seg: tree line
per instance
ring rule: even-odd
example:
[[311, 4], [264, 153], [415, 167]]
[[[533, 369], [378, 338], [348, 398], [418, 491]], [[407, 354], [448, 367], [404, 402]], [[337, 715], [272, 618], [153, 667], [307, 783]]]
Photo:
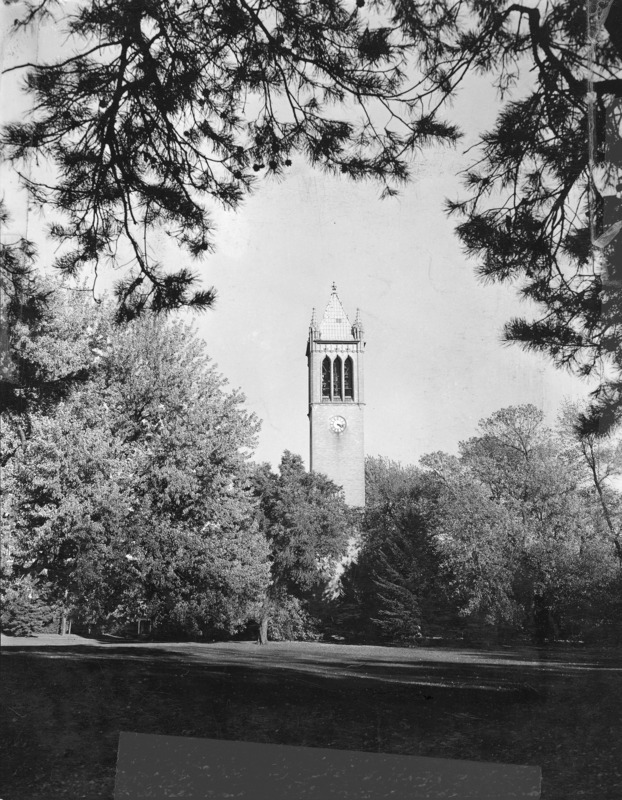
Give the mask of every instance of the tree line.
[[345, 578], [337, 619], [354, 633], [377, 636], [386, 641], [412, 642], [429, 637], [520, 636], [541, 642], [564, 638], [619, 639], [622, 596], [622, 495], [617, 482], [622, 470], [622, 450], [618, 440], [579, 436], [574, 425], [577, 409], [566, 405], [554, 430], [545, 425], [543, 413], [532, 404], [502, 409], [480, 422], [478, 435], [460, 444], [458, 456], [437, 452], [422, 457], [419, 467], [405, 466], [380, 458], [367, 460], [367, 501], [361, 551]]
[[27, 316], [4, 304], [9, 339], [3, 374], [20, 373], [19, 389], [2, 412], [4, 479], [2, 485], [2, 627], [8, 633], [29, 633], [44, 629], [136, 633], [139, 620], [148, 620], [154, 635], [211, 638], [254, 635], [264, 642], [270, 638], [338, 637], [354, 640], [412, 643], [436, 636], [462, 636], [475, 629], [544, 639], [618, 636], [622, 582], [622, 498], [615, 481], [622, 471], [622, 450], [614, 437], [579, 436], [573, 424], [577, 409], [566, 408], [556, 429], [546, 427], [541, 411], [530, 405], [503, 409], [482, 422], [477, 435], [460, 445], [458, 455], [430, 453], [416, 466], [403, 466], [379, 457], [366, 460], [366, 509], [348, 509], [339, 488], [325, 476], [306, 472], [301, 458], [286, 451], [277, 470], [252, 461], [260, 421], [246, 410], [241, 392], [232, 390], [205, 353], [205, 345], [190, 323], [156, 315], [118, 326], [113, 303], [94, 304], [88, 292], [59, 287], [40, 278], [37, 289], [46, 299]]
[[[493, 0], [309, 0], [176, 0], [81, 0], [74, 5], [42, 0], [25, 3], [13, 32], [36, 25], [67, 47], [48, 61], [9, 64], [33, 102], [30, 114], [3, 127], [2, 151], [45, 218], [57, 256], [44, 282], [37, 277], [36, 248], [25, 236], [0, 242], [0, 290], [7, 347], [2, 350], [0, 408], [3, 420], [3, 589], [9, 624], [40, 625], [51, 607], [88, 625], [114, 625], [143, 614], [163, 629], [229, 634], [254, 620], [263, 637], [335, 625], [390, 638], [423, 635], [441, 618], [458, 626], [469, 619], [547, 635], [609, 624], [617, 606], [620, 552], [616, 452], [604, 434], [622, 418], [620, 294], [620, 131], [621, 1], [554, 0], [534, 5]], [[470, 75], [481, 74], [499, 89], [498, 116], [465, 166], [464, 196], [446, 203], [458, 233], [481, 278], [513, 285], [536, 309], [534, 317], [509, 320], [504, 337], [598, 381], [589, 408], [575, 410], [574, 426], [550, 433], [533, 409], [510, 409], [490, 418], [456, 457], [438, 454], [411, 468], [373, 460], [368, 466], [368, 505], [362, 518], [353, 519], [331, 482], [305, 473], [300, 459], [286, 453], [278, 474], [250, 462], [258, 423], [203, 354], [203, 346], [186, 325], [146, 319], [135, 326], [114, 326], [156, 312], [212, 307], [216, 290], [202, 287], [196, 266], [214, 246], [211, 204], [235, 209], [262, 178], [284, 177], [296, 157], [351, 180], [375, 179], [387, 198], [409, 179], [412, 160], [427, 145], [459, 143], [461, 131], [450, 102]], [[62, 293], [61, 282], [92, 267], [117, 269], [116, 301], [106, 312]], [[150, 245], [153, 232], [166, 235], [184, 254], [179, 269], [162, 263]], [[342, 598], [327, 605], [324, 589], [341, 569]], [[338, 566], [346, 542], [361, 549], [357, 563]]]
[[3, 546], [3, 629], [24, 633], [73, 619], [82, 629], [116, 631], [145, 618], [160, 635], [227, 636], [256, 623], [265, 641], [270, 627], [273, 635], [294, 635], [305, 626], [305, 603], [321, 587], [337, 562], [350, 522], [339, 488], [322, 476], [306, 474], [301, 458], [285, 452], [277, 475], [267, 466], [250, 463], [260, 422], [245, 410], [243, 395], [231, 389], [205, 353], [205, 345], [190, 324], [154, 316], [120, 327], [114, 323], [114, 307], [94, 304], [87, 292], [46, 288], [45, 279], [39, 286], [47, 300], [28, 321], [4, 308], [10, 338], [5, 373], [19, 372], [21, 389], [2, 413], [4, 465], [2, 489]]

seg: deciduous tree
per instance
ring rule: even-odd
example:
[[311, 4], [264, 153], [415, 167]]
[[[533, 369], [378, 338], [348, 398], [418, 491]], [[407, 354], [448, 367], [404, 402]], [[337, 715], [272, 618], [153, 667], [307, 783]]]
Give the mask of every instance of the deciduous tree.
[[[31, 412], [49, 409], [97, 370], [111, 321], [110, 315], [98, 314], [86, 288], [68, 281], [61, 285], [36, 270], [34, 245], [21, 239], [15, 242], [0, 242], [0, 324], [2, 328], [2, 346], [0, 354], [0, 411], [2, 415], [4, 444], [2, 462], [5, 466], [19, 446], [24, 446], [29, 436]], [[4, 205], [0, 200], [0, 226], [9, 218]]]
[[480, 435], [460, 444], [460, 458], [451, 458], [438, 454], [426, 457], [422, 462], [438, 476], [445, 487], [441, 495], [438, 540], [453, 587], [465, 614], [481, 613], [490, 621], [530, 627], [541, 638], [558, 634], [563, 624], [579, 623], [602, 605], [603, 595], [613, 588], [616, 568], [614, 554], [596, 490], [586, 480], [586, 470], [564, 440], [545, 426], [542, 413], [532, 405], [503, 409], [480, 423]]
[[188, 326], [160, 318], [120, 329], [113, 328], [101, 351], [98, 369], [87, 381], [75, 387], [61, 403], [33, 414], [30, 440], [12, 462], [14, 538], [13, 574], [45, 575], [59, 602], [86, 622], [113, 625], [145, 615], [160, 626], [189, 631], [233, 631], [244, 625], [251, 607], [264, 590], [268, 578], [267, 545], [255, 522], [256, 505], [248, 480], [246, 463], [255, 441], [258, 422], [243, 409], [243, 396], [229, 389], [204, 353], [204, 344]]
[[346, 554], [348, 543], [354, 532], [353, 520], [339, 487], [322, 474], [305, 471], [301, 457], [285, 451], [280, 462], [278, 474], [274, 474], [268, 464], [257, 468], [254, 480], [260, 508], [260, 528], [270, 544], [271, 576], [270, 586], [259, 615], [260, 643], [266, 643], [270, 619], [278, 608], [292, 602], [295, 608], [321, 595], [335, 573], [339, 560]]

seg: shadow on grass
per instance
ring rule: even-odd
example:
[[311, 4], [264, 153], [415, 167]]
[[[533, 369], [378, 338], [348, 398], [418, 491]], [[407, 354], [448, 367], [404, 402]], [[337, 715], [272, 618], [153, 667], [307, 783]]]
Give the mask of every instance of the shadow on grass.
[[282, 645], [272, 647], [195, 645], [169, 646], [79, 645], [74, 646], [7, 648], [3, 656], [3, 791], [14, 800], [65, 797], [111, 798], [119, 731], [202, 737], [536, 765], [543, 767], [543, 799], [552, 800], [580, 797], [616, 798], [622, 795], [619, 752], [621, 687], [619, 670], [564, 668], [563, 658], [542, 668], [538, 663], [492, 664], [486, 655], [446, 654], [418, 651], [396, 653], [396, 662], [377, 648], [346, 649], [309, 645], [298, 648]]

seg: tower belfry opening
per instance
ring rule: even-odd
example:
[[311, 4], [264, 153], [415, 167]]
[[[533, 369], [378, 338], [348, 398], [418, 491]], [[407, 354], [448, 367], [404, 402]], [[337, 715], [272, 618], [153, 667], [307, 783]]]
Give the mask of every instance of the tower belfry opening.
[[344, 489], [346, 502], [352, 506], [365, 506], [364, 443], [363, 411], [364, 407], [363, 377], [364, 333], [359, 310], [352, 325], [333, 284], [331, 294], [320, 323], [313, 309], [307, 348], [309, 378], [310, 470], [325, 474]]

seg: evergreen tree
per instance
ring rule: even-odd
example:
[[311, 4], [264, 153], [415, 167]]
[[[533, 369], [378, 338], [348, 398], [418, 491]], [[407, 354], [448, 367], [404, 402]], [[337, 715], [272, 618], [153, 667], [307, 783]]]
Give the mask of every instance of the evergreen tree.
[[[535, 304], [535, 317], [511, 319], [505, 327], [505, 339], [550, 356], [557, 365], [573, 369], [578, 375], [601, 376], [591, 407], [581, 416], [581, 431], [604, 433], [622, 414], [621, 300], [622, 240], [620, 234], [620, 113], [622, 98], [622, 47], [619, 36], [622, 2], [604, 3], [593, 0], [555, 0], [545, 3], [480, 3], [473, 37], [482, 45], [480, 53], [506, 96], [492, 129], [483, 133], [473, 167], [465, 175], [466, 199], [447, 204], [450, 212], [463, 216], [457, 230], [467, 253], [477, 259], [477, 271], [484, 280], [516, 284], [521, 296]], [[517, 92], [518, 81], [530, 70], [529, 88]], [[487, 23], [491, 26], [484, 56], [482, 35]]]
[[[211, 250], [213, 233], [206, 200], [234, 209], [261, 175], [281, 176], [297, 153], [323, 169], [356, 179], [377, 178], [389, 193], [408, 176], [408, 159], [414, 150], [429, 141], [455, 141], [458, 131], [440, 119], [430, 89], [448, 95], [455, 81], [437, 63], [455, 29], [455, 10], [448, 0], [420, 7], [395, 4], [369, 10], [364, 1], [323, 0], [265, 3], [254, 0], [220, 0], [207, 4], [191, 0], [87, 0], [71, 16], [50, 0], [30, 5], [16, 26], [37, 24], [68, 37], [73, 55], [62, 54], [50, 63], [14, 65], [27, 71], [26, 86], [36, 109], [31, 119], [6, 126], [4, 138], [10, 158], [18, 161], [37, 154], [51, 160], [58, 172], [52, 181], [34, 176], [27, 184], [34, 200], [62, 212], [51, 231], [63, 248], [56, 266], [73, 274], [85, 261], [114, 259], [119, 241], [128, 245], [134, 268], [117, 285], [121, 317], [133, 316], [148, 306], [158, 311], [188, 304], [202, 309], [213, 303], [214, 291], [194, 291], [195, 277], [190, 266], [168, 272], [144, 241], [150, 231], [160, 227], [194, 259]], [[417, 63], [421, 78], [412, 81], [406, 74]]]
[[38, 582], [29, 576], [25, 576], [21, 580], [13, 581], [3, 594], [0, 615], [0, 621], [2, 632], [15, 636], [28, 636], [43, 632], [48, 629], [54, 623], [55, 610], [47, 595], [45, 584], [41, 587]]
[[365, 631], [368, 618], [373, 626], [369, 632], [390, 641], [413, 642], [429, 631], [447, 611], [446, 599], [439, 583], [439, 562], [432, 534], [436, 503], [437, 485], [420, 470], [380, 458], [367, 458], [366, 463], [366, 504], [361, 549], [356, 562], [349, 570], [345, 603], [353, 594], [359, 598], [359, 619], [350, 622]]

